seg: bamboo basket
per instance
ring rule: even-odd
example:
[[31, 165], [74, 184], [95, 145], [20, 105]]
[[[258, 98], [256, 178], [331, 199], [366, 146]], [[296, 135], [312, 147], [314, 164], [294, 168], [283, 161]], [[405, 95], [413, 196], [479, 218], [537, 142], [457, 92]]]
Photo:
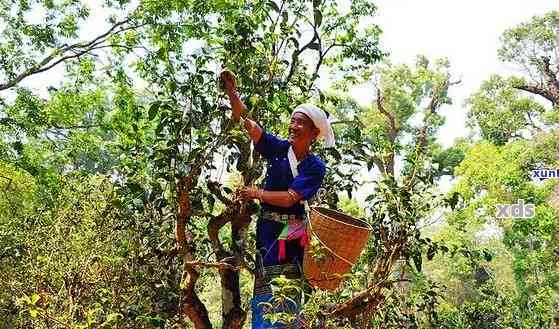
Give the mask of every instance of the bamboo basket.
[[367, 223], [334, 210], [321, 207], [311, 207], [307, 232], [310, 238], [310, 243], [305, 249], [303, 264], [304, 276], [313, 287], [334, 291], [342, 281], [346, 273], [350, 271], [364, 248], [372, 229]]

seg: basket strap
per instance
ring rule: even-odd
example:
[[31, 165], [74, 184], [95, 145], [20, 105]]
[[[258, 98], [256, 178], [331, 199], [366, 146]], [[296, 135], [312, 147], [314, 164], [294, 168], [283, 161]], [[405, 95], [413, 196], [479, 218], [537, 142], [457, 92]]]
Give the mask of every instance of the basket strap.
[[[290, 166], [293, 177], [294, 178], [299, 175], [297, 167], [298, 163], [297, 159], [291, 145], [290, 146], [287, 153]], [[304, 206], [305, 212], [307, 216], [307, 220], [310, 212], [310, 208], [307, 200], [302, 200], [301, 202]]]

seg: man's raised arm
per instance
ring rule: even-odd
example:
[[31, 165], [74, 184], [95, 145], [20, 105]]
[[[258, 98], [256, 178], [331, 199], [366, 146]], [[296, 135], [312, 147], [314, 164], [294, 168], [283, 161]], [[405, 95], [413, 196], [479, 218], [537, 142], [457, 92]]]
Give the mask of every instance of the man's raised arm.
[[231, 104], [232, 110], [232, 120], [237, 123], [241, 117], [244, 119], [244, 125], [252, 141], [256, 144], [259, 140], [263, 132], [259, 125], [254, 121], [247, 115], [246, 106], [240, 98], [238, 93], [236, 89], [236, 83], [234, 74], [231, 72], [226, 70], [220, 73], [220, 77], [223, 82], [224, 89], [229, 98]]

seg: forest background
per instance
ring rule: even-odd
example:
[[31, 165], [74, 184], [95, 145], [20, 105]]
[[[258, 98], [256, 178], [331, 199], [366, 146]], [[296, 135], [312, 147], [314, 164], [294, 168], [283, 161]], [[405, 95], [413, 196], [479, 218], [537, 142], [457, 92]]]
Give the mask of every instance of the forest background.
[[[382, 26], [374, 20], [379, 9], [370, 1], [277, 1], [265, 0], [112, 1], [105, 2], [6, 0], [0, 2], [0, 306], [1, 328], [248, 328], [254, 261], [254, 226], [259, 204], [240, 204], [233, 193], [241, 185], [261, 184], [264, 165], [241, 128], [230, 121], [230, 112], [217, 78], [222, 68], [233, 70], [252, 116], [272, 132], [285, 136], [289, 114], [295, 105], [309, 100], [332, 113], [337, 140], [336, 148], [315, 150], [328, 164], [323, 203], [369, 222], [374, 231], [358, 264], [337, 292], [313, 291], [307, 294], [304, 312], [308, 327], [337, 328], [556, 328], [559, 323], [558, 261], [559, 189], [557, 179], [537, 180], [531, 170], [559, 168], [559, 78], [559, 12], [550, 11], [508, 27], [499, 40], [498, 59], [515, 70], [506, 76], [489, 73], [463, 104], [456, 104], [452, 94], [463, 82], [449, 60], [418, 54], [414, 63], [397, 63], [383, 46]], [[469, 136], [441, 142], [446, 109], [453, 103], [465, 111]], [[534, 218], [497, 218], [497, 204], [515, 204], [520, 200], [535, 205]], [[282, 301], [300, 287], [287, 280], [277, 282], [276, 299]], [[272, 320], [287, 320], [289, 314], [271, 314]], [[40, 91], [29, 86], [29, 80], [42, 87]], [[351, 95], [362, 93], [360, 101]]]

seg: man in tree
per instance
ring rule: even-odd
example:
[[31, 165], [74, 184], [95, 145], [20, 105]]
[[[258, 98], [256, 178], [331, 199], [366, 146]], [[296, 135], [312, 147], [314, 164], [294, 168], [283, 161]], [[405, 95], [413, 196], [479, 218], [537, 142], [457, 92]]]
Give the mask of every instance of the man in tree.
[[[312, 144], [319, 138], [323, 138], [327, 147], [334, 146], [334, 136], [325, 112], [312, 104], [302, 104], [292, 112], [289, 128], [289, 140], [282, 140], [267, 132], [254, 121], [244, 115], [246, 106], [240, 99], [236, 89], [235, 77], [230, 71], [224, 71], [221, 75], [225, 90], [229, 98], [233, 112], [233, 120], [238, 121], [242, 115], [244, 119], [244, 125], [254, 145], [255, 150], [267, 160], [268, 166], [264, 188], [244, 187], [240, 192], [241, 199], [245, 201], [259, 199], [262, 205], [262, 212], [257, 222], [256, 242], [257, 252], [257, 267], [252, 304], [252, 328], [278, 328], [263, 318], [266, 311], [261, 302], [271, 302], [272, 294], [270, 283], [273, 278], [283, 274], [289, 278], [297, 278], [301, 276], [301, 267], [304, 249], [307, 239], [303, 218], [308, 207], [304, 202], [314, 196], [322, 183], [326, 169], [324, 162], [310, 150]], [[287, 312], [297, 311], [296, 304], [278, 308], [274, 311]]]

